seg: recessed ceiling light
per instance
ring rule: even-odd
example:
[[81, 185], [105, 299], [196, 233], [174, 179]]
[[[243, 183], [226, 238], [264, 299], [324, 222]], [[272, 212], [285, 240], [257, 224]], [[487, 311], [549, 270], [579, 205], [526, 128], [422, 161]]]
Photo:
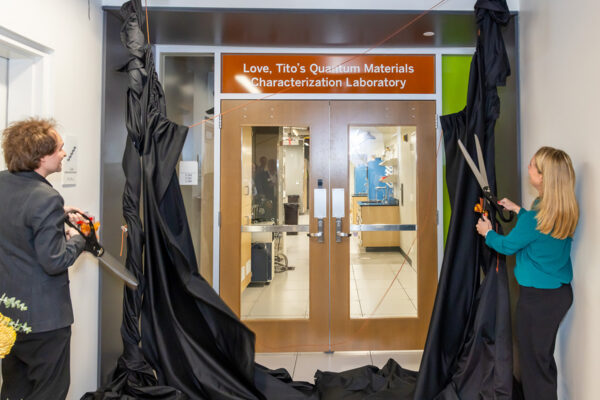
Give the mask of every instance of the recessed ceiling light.
[[426, 31], [428, 32], [424, 32], [423, 35], [423, 36], [427, 37], [430, 37], [435, 35], [435, 33], [431, 31]]

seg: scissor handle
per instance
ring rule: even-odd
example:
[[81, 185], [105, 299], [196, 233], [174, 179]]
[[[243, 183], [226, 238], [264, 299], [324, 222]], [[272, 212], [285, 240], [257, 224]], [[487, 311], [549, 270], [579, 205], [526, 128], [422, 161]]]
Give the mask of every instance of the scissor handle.
[[[515, 212], [508, 210], [503, 207], [499, 206], [497, 203], [494, 203], [494, 207], [498, 213], [496, 214], [502, 221], [507, 223], [512, 221], [516, 215]], [[508, 217], [505, 217], [504, 214], [505, 211], [508, 211]]]
[[[97, 239], [93, 221], [91, 217], [77, 211], [71, 211], [64, 216], [64, 220], [67, 225], [73, 228], [85, 239], [86, 243], [85, 249], [93, 254], [97, 257], [102, 256], [104, 252], [104, 248], [100, 244]], [[69, 213], [77, 214], [81, 216], [85, 220], [88, 225], [90, 229], [89, 235], [85, 235], [79, 227], [75, 224], [70, 221], [69, 217]]]
[[[498, 203], [498, 199], [490, 192], [489, 187], [483, 188], [483, 193], [487, 200], [490, 204], [490, 206], [494, 208], [499, 219], [506, 223], [511, 222], [514, 218], [516, 214], [515, 212], [508, 210], [499, 204]], [[508, 217], [504, 216], [505, 211], [508, 211]]]

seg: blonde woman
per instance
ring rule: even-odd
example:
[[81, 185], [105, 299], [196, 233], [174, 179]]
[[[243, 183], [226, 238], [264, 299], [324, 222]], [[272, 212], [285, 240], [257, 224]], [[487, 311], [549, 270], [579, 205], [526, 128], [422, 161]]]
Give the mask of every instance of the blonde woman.
[[518, 214], [517, 224], [509, 234], [504, 236], [494, 232], [488, 218], [484, 217], [478, 221], [476, 228], [479, 234], [485, 237], [486, 244], [497, 252], [508, 255], [516, 254], [515, 276], [520, 286], [520, 295], [516, 310], [516, 324], [519, 359], [524, 396], [526, 400], [542, 399], [549, 400], [557, 398], [557, 370], [553, 354], [558, 326], [573, 302], [573, 295], [570, 283], [573, 275], [570, 255], [572, 239], [578, 220], [579, 212], [574, 190], [575, 176], [570, 157], [563, 151], [549, 147], [541, 147], [530, 161], [528, 169], [530, 183], [539, 193], [530, 210], [526, 210], [507, 199], [503, 199], [498, 203]]

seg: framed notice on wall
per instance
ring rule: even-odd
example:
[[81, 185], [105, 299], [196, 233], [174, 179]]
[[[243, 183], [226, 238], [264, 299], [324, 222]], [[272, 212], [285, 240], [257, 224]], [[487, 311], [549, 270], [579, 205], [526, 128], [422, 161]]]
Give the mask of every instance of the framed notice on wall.
[[75, 186], [77, 182], [78, 162], [78, 144], [77, 137], [66, 135], [63, 148], [66, 153], [66, 156], [62, 164], [62, 186]]
[[222, 54], [222, 93], [252, 93], [256, 94], [287, 93], [343, 93], [366, 94], [435, 94], [435, 55], [369, 55], [278, 54]]

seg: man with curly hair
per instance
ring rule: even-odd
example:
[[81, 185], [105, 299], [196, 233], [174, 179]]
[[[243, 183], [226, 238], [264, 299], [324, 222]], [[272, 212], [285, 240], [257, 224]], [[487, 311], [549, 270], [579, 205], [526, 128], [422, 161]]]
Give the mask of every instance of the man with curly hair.
[[45, 178], [49, 175], [61, 171], [62, 161], [66, 154], [63, 148], [63, 142], [52, 120], [31, 118], [26, 120], [13, 123], [3, 132], [2, 147], [8, 170], [0, 172], [0, 276], [0, 294], [18, 298], [28, 305], [27, 311], [7, 310], [6, 315], [14, 320], [26, 321], [33, 331], [28, 334], [19, 334], [12, 350], [2, 362], [2, 373], [3, 381], [0, 399], [65, 399], [70, 383], [70, 341], [73, 316], [69, 287], [68, 269], [84, 249], [85, 239], [72, 228], [65, 229], [64, 220], [65, 212], [78, 209], [64, 206], [64, 200]]

